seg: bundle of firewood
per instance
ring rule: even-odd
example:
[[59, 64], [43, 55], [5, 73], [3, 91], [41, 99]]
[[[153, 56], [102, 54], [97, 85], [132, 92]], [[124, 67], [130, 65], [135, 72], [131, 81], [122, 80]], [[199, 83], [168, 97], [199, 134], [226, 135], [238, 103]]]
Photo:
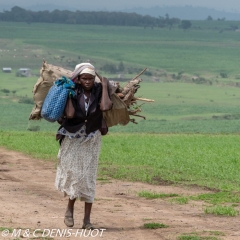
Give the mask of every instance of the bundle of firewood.
[[[115, 91], [115, 92], [120, 99], [125, 103], [128, 111], [129, 116], [140, 117], [146, 120], [145, 116], [143, 116], [136, 113], [142, 112], [141, 111], [141, 105], [139, 105], [138, 106], [137, 101], [152, 102], [154, 102], [154, 100], [150, 99], [136, 97], [135, 95], [137, 91], [140, 87], [140, 82], [142, 82], [142, 79], [138, 77], [148, 69], [146, 67], [141, 73], [136, 76], [125, 85], [125, 87], [121, 87], [119, 83], [117, 81], [117, 87]], [[131, 118], [130, 121], [137, 124], [137, 123], [134, 118]]]
[[[131, 116], [141, 117], [145, 119], [145, 117], [138, 114], [137, 113], [141, 112], [141, 105], [137, 105], [137, 101], [153, 102], [155, 100], [140, 98], [134, 96], [140, 86], [139, 84], [142, 80], [138, 77], [147, 69], [144, 69], [143, 71], [127, 83], [125, 87], [121, 87], [119, 83], [113, 81], [109, 81], [108, 89], [113, 105], [112, 109], [106, 112], [103, 112], [103, 116], [105, 120], [108, 127], [115, 126], [119, 124], [124, 126], [130, 122], [136, 123], [135, 119], [131, 119]], [[37, 120], [41, 119], [41, 109], [45, 98], [50, 88], [59, 77], [64, 76], [70, 78], [72, 74], [71, 71], [60, 67], [49, 64], [43, 59], [43, 64], [40, 70], [40, 77], [34, 86], [33, 91], [33, 98], [35, 104], [31, 113], [30, 114], [29, 120]], [[96, 81], [100, 81], [100, 77], [96, 77]]]

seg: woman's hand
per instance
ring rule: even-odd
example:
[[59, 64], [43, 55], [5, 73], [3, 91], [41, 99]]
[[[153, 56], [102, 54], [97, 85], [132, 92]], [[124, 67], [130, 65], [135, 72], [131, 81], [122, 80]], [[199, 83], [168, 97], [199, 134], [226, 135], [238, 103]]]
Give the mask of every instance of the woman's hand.
[[104, 77], [100, 77], [102, 78], [100, 79], [102, 84], [102, 86], [107, 86], [108, 84], [108, 79]]

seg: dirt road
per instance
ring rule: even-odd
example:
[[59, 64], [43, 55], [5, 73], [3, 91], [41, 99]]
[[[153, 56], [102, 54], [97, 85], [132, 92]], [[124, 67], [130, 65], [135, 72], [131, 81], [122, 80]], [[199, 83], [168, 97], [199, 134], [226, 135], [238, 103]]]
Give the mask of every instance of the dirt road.
[[[144, 190], [165, 193], [176, 193], [186, 195], [192, 195], [207, 192], [198, 188], [194, 188], [173, 186], [156, 186], [140, 183], [125, 182], [116, 180], [102, 181], [98, 179], [97, 188], [96, 199], [93, 206], [92, 217], [92, 224], [100, 229], [91, 232], [83, 231], [81, 227], [83, 215], [83, 202], [77, 201], [75, 209], [75, 226], [69, 230], [63, 223], [63, 218], [68, 198], [64, 198], [62, 193], [55, 190], [54, 184], [56, 168], [55, 170], [55, 163], [33, 159], [18, 152], [7, 150], [0, 147], [0, 200], [1, 204], [0, 213], [0, 239], [34, 239], [43, 239], [47, 240], [54, 239], [92, 239], [123, 240], [134, 239], [140, 240], [175, 239], [184, 233], [188, 234], [195, 232], [202, 236], [213, 236], [222, 232], [226, 236], [214, 236], [222, 239], [233, 240], [240, 240], [240, 217], [223, 217], [203, 214], [203, 205], [207, 203], [193, 201], [185, 205], [173, 204], [167, 199], [160, 199], [148, 200], [137, 196], [138, 192]], [[143, 228], [144, 223], [151, 222], [164, 223], [169, 228], [149, 229]], [[8, 234], [6, 228], [11, 228], [14, 232]]]

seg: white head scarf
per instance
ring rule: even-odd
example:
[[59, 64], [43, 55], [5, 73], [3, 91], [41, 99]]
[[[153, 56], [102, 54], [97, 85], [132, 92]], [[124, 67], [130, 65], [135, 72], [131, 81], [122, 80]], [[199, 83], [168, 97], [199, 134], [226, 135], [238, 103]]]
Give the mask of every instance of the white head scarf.
[[78, 76], [79, 75], [85, 73], [92, 74], [90, 75], [96, 76], [95, 69], [95, 68], [92, 64], [88, 63], [83, 63], [76, 65], [76, 66], [71, 78], [74, 82]]
[[87, 66], [89, 66], [93, 68], [95, 67], [91, 64], [89, 63], [81, 63], [79, 65], [78, 63], [75, 67], [75, 70], [78, 69], [78, 68], [86, 65]]
[[89, 67], [85, 68], [80, 72], [80, 74], [84, 74], [85, 73], [90, 74], [94, 76], [96, 76], [95, 70], [93, 68]]

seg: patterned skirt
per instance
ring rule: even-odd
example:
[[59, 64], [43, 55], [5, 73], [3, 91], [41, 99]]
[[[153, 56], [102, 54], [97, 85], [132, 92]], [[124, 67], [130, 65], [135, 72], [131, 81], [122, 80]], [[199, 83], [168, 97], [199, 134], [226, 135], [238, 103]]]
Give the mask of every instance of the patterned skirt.
[[79, 198], [80, 200], [91, 203], [94, 201], [95, 192], [96, 188], [96, 180], [98, 164], [98, 160], [100, 151], [101, 143], [101, 133], [98, 131], [93, 135], [77, 138], [70, 138], [66, 136], [62, 142], [58, 155], [59, 161], [57, 169], [55, 184], [56, 188], [61, 191], [71, 199]]

